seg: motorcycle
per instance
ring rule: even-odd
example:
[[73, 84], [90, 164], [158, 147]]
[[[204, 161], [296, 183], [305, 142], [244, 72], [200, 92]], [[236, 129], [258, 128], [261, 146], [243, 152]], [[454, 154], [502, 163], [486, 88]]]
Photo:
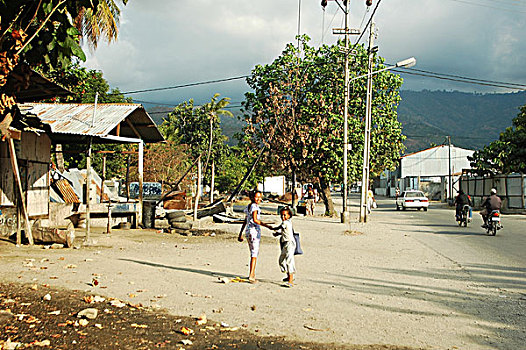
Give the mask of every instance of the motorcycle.
[[497, 230], [499, 230], [503, 227], [501, 224], [500, 211], [498, 210], [492, 210], [488, 218], [487, 223], [487, 227], [486, 229], [488, 234], [495, 236], [497, 232]]
[[458, 225], [461, 226], [467, 227], [469, 222], [470, 222], [469, 212], [470, 210], [470, 206], [468, 205], [464, 205], [460, 212], [460, 215], [456, 217]]

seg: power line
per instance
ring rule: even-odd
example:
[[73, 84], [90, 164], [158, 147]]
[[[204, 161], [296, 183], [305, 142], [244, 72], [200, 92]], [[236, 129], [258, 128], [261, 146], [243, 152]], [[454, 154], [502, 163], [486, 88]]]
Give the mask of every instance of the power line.
[[[503, 11], [511, 12], [526, 13], [526, 11], [516, 10], [518, 9], [510, 9], [499, 7], [483, 4], [479, 3], [475, 3], [470, 1], [462, 0], [448, 0], [451, 1], [466, 4], [474, 6], [489, 8], [495, 9]], [[513, 5], [520, 6], [520, 4], [507, 4], [509, 5]]]
[[366, 25], [364, 26], [364, 30], [361, 30], [361, 33], [356, 42], [350, 49], [349, 52], [352, 52], [356, 47], [359, 43], [366, 31], [365, 29], [368, 28], [379, 6], [382, 0], [378, 0], [374, 9], [370, 16], [368, 21]]
[[245, 76], [240, 76], [221, 79], [198, 82], [179, 85], [175, 86], [165, 87], [154, 88], [124, 92], [119, 92], [119, 94], [131, 94], [149, 92], [167, 90], [197, 86], [230, 81], [244, 79], [245, 79], [251, 76], [249, 75], [243, 75]]
[[[408, 69], [404, 70], [396, 69], [392, 69], [392, 71], [404, 74], [414, 75], [433, 78], [435, 79], [452, 81], [470, 84], [486, 86], [497, 87], [515, 90], [519, 88], [515, 87], [509, 85], [516, 85], [513, 83], [510, 84], [506, 83], [499, 84], [493, 83], [486, 83], [482, 81], [478, 81], [470, 78], [462, 78], [462, 79], [445, 76], [440, 73], [432, 73], [432, 74], [413, 72]], [[518, 90], [526, 90], [526, 85], [521, 85], [524, 87]]]
[[480, 82], [507, 85], [514, 86], [522, 88], [526, 88], [526, 84], [513, 83], [509, 83], [505, 82], [488, 80], [473, 78], [466, 77], [462, 76], [443, 73], [439, 73], [423, 70], [412, 68], [405, 68], [412, 71], [415, 71], [430, 74], [435, 74], [444, 76], [449, 77], [462, 79]]
[[449, 136], [453, 138], [471, 139], [474, 140], [486, 140], [492, 138], [490, 137], [475, 137], [471, 136], [453, 135], [438, 134], [418, 135], [403, 134], [403, 135], [409, 138], [428, 138], [432, 137], [439, 138], [443, 138]]

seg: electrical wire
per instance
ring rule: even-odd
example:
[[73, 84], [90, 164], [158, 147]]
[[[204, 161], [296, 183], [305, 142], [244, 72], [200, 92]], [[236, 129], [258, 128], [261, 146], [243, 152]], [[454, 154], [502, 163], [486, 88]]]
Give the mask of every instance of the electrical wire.
[[[200, 82], [191, 83], [168, 87], [164, 87], [154, 88], [139, 90], [123, 92], [119, 92], [119, 94], [132, 94], [148, 92], [167, 90], [182, 88], [197, 86], [230, 81], [244, 79], [250, 77], [250, 75], [245, 75], [241, 76], [219, 79]], [[112, 95], [111, 93], [107, 95]]]
[[[420, 76], [443, 80], [451, 81], [469, 84], [479, 85], [486, 86], [497, 87], [514, 90], [526, 90], [526, 85], [521, 85], [525, 88], [518, 88], [515, 86], [511, 86], [507, 83], [502, 84], [490, 83], [486, 83], [482, 81], [477, 81], [476, 79], [466, 78], [461, 79], [452, 77], [444, 76], [440, 73], [435, 73], [431, 74], [414, 72], [408, 69], [404, 70], [396, 69], [392, 69], [391, 71], [399, 73]], [[513, 82], [511, 85], [515, 85]]]
[[447, 77], [457, 78], [461, 79], [474, 81], [487, 83], [491, 83], [503, 85], [508, 85], [517, 87], [522, 88], [526, 88], [526, 84], [512, 83], [497, 81], [488, 80], [473, 78], [466, 77], [462, 76], [443, 73], [438, 73], [419, 69], [411, 68], [404, 68], [409, 70], [414, 71], [430, 74], [438, 74]]
[[349, 52], [352, 52], [359, 43], [361, 39], [365, 33], [366, 32], [366, 28], [368, 28], [370, 24], [373, 19], [376, 12], [382, 0], [378, 0], [374, 9], [367, 23], [364, 28], [364, 30], [361, 30], [361, 33], [356, 42], [350, 49]]
[[[526, 11], [516, 10], [518, 9], [510, 9], [499, 7], [489, 5], [478, 3], [476, 3], [464, 0], [448, 0], [451, 1], [466, 4], [473, 6], [475, 6], [489, 8], [503, 11], [510, 12], [526, 13]], [[516, 5], [521, 6], [518, 4], [509, 4], [512, 5]]]

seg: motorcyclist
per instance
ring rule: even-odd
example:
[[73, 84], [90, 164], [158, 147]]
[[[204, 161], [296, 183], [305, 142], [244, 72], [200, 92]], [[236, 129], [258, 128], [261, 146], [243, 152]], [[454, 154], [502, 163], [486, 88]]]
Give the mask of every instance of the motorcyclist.
[[462, 210], [464, 206], [464, 205], [468, 205], [470, 208], [472, 205], [471, 201], [468, 195], [466, 195], [462, 189], [460, 189], [456, 198], [455, 197], [456, 213], [456, 221], [460, 221]]
[[493, 187], [490, 192], [490, 196], [485, 199], [481, 205], [483, 209], [480, 213], [484, 221], [483, 228], [487, 228], [487, 223], [490, 213], [494, 210], [498, 210], [500, 211], [502, 205], [502, 201], [498, 195], [497, 197], [497, 190]]

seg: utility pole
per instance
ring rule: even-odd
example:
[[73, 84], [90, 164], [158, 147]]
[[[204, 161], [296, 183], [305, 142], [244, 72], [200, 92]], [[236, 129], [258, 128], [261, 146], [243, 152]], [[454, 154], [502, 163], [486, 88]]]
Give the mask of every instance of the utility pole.
[[348, 138], [348, 110], [349, 88], [349, 16], [349, 1], [344, 1], [345, 5], [345, 45], [344, 82], [345, 86], [344, 91], [344, 129], [343, 152], [343, 205], [341, 217], [341, 223], [348, 223], [350, 218], [350, 214], [347, 207], [348, 197], [348, 145], [349, 147]]
[[[344, 121], [343, 132], [343, 180], [343, 206], [341, 216], [341, 223], [348, 223], [350, 218], [350, 214], [347, 207], [348, 197], [348, 153], [349, 149], [348, 136], [348, 114], [349, 102], [348, 104], [349, 96], [349, 55], [353, 54], [349, 50], [349, 35], [354, 34], [359, 34], [360, 30], [349, 29], [349, 21], [350, 11], [349, 0], [343, 0], [344, 6], [343, 8], [338, 1], [338, 6], [344, 11], [345, 17], [345, 25], [344, 29], [338, 28], [333, 29], [333, 34], [339, 35], [343, 34], [345, 38], [343, 52], [345, 56], [344, 71], [344, 108], [343, 117]], [[322, 0], [321, 4], [324, 9], [327, 4], [327, 0]]]
[[370, 138], [371, 130], [372, 108], [372, 72], [374, 60], [374, 52], [373, 48], [374, 44], [374, 24], [371, 19], [370, 29], [370, 33], [368, 51], [369, 56], [368, 69], [367, 85], [366, 108], [364, 140], [363, 160], [361, 193], [360, 202], [360, 211], [359, 222], [367, 222], [367, 196], [369, 184], [370, 153]]
[[448, 199], [451, 200], [452, 198], [452, 174], [451, 155], [451, 136], [446, 137], [448, 138], [448, 188], [449, 192], [448, 195]]

